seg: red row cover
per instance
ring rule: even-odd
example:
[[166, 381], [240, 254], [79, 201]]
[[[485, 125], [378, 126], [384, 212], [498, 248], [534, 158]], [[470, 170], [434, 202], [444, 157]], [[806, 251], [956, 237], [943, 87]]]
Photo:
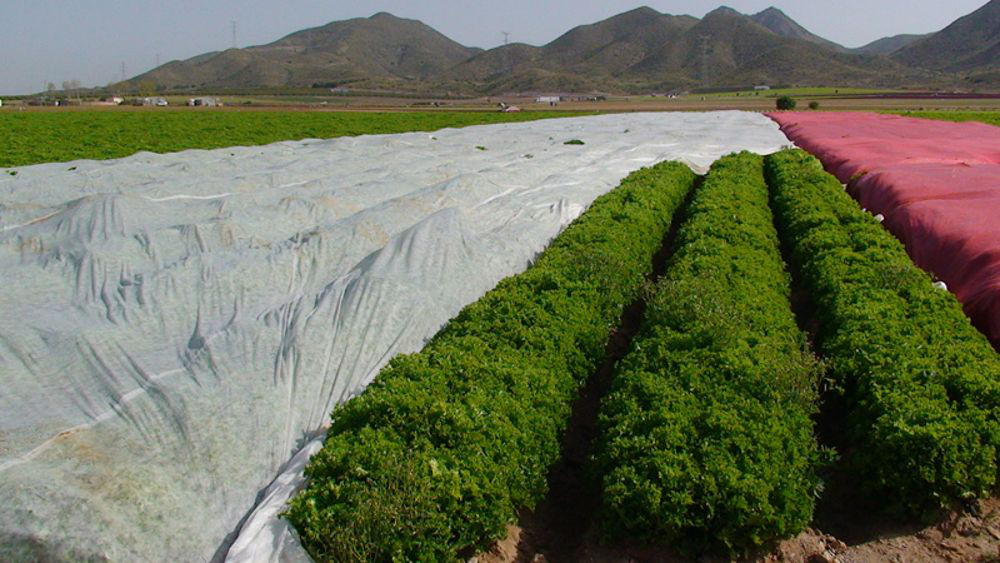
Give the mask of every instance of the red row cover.
[[818, 157], [827, 169], [847, 185], [849, 192], [871, 213], [884, 215], [884, 226], [903, 242], [914, 262], [943, 281], [962, 303], [972, 322], [1000, 349], [1000, 128], [980, 123], [953, 123], [869, 113], [808, 113], [784, 112], [769, 115], [793, 142]]

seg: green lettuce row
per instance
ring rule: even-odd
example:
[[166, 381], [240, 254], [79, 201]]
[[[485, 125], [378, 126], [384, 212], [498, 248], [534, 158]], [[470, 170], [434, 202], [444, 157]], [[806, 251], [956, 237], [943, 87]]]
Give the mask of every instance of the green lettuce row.
[[325, 446], [307, 465], [308, 486], [292, 501], [287, 514], [310, 553], [319, 561], [454, 560], [501, 537], [519, 509], [533, 506], [545, 495], [547, 471], [560, 457], [560, 441], [579, 388], [605, 356], [605, 345], [627, 305], [638, 298], [674, 214], [692, 187], [696, 176], [682, 164], [667, 163], [631, 174], [619, 188], [597, 199], [586, 212], [558, 236], [528, 271], [507, 279], [452, 320], [420, 353], [395, 357], [361, 396], [335, 409]]
[[812, 420], [821, 370], [795, 320], [789, 301], [790, 279], [780, 253], [759, 155], [744, 153], [717, 160], [702, 187], [696, 191], [685, 223], [681, 226], [674, 255], [647, 308], [645, 319], [628, 355], [618, 365], [611, 393], [603, 400], [599, 421], [601, 431], [596, 457], [603, 484], [603, 519], [608, 533], [659, 542], [667, 541], [689, 551], [723, 548], [734, 554], [752, 549], [772, 539], [794, 535], [809, 525], [820, 483], [816, 470], [826, 457], [814, 438]]
[[1000, 360], [986, 339], [968, 321], [953, 295], [932, 285], [932, 278], [912, 263], [903, 246], [852, 200], [834, 177], [824, 172], [818, 160], [796, 149], [771, 156], [766, 163], [778, 227], [791, 252], [792, 259], [815, 302], [820, 329], [817, 346], [828, 361], [831, 375], [845, 391], [849, 466], [856, 470], [859, 483], [871, 494], [889, 503], [893, 511], [921, 515], [986, 495], [997, 480], [997, 450], [1000, 445]]

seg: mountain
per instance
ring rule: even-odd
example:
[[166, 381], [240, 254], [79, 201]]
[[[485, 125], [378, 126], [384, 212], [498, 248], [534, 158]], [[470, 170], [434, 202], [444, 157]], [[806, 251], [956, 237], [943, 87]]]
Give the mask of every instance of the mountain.
[[879, 39], [859, 48], [852, 50], [857, 53], [862, 54], [890, 55], [915, 42], [930, 36], [932, 34], [901, 34]]
[[748, 16], [724, 7], [708, 14], [695, 25], [686, 30], [677, 40], [666, 44], [626, 72], [626, 77], [648, 81], [654, 85], [666, 87], [687, 86], [737, 87], [752, 84], [811, 84], [815, 85], [850, 84], [876, 86], [887, 85], [901, 78], [916, 80], [920, 78], [904, 67], [883, 57], [862, 56], [842, 53], [808, 40], [779, 35]]
[[455, 67], [448, 75], [453, 82], [480, 83], [482, 92], [527, 91], [640, 91], [686, 89], [698, 87], [734, 87], [752, 84], [842, 84], [884, 86], [895, 85], [897, 80], [920, 81], [925, 73], [909, 69], [884, 57], [849, 54], [846, 49], [813, 35], [778, 10], [766, 10], [754, 16], [747, 16], [727, 7], [718, 8], [700, 20], [689, 16], [673, 16], [642, 7], [593, 24], [577, 27], [543, 47], [515, 44], [483, 52]]
[[1000, 0], [992, 0], [984, 6], [972, 13], [957, 20], [943, 30], [901, 49], [892, 55], [895, 60], [914, 66], [941, 71], [969, 73], [983, 72], [1000, 68]]
[[836, 43], [823, 38], [812, 33], [792, 19], [779, 9], [770, 7], [760, 12], [751, 16], [752, 20], [780, 36], [799, 39], [829, 48], [838, 52], [848, 52], [848, 49]]
[[594, 24], [576, 27], [547, 45], [544, 51], [553, 64], [579, 66], [581, 70], [598, 69], [613, 74], [623, 71], [640, 61], [660, 46], [675, 40], [685, 31], [697, 24], [698, 20], [690, 16], [674, 16], [660, 13], [648, 7], [642, 7]]
[[369, 17], [333, 22], [324, 26], [293, 33], [271, 44], [202, 55], [183, 61], [173, 61], [129, 81], [135, 83], [151, 81], [170, 89], [189, 87], [204, 88], [309, 86], [316, 83], [336, 83], [358, 81], [402, 82], [428, 79], [475, 55], [479, 50], [460, 45], [419, 21], [404, 19], [382, 12]]
[[543, 47], [515, 44], [500, 47], [483, 52], [455, 67], [449, 74], [451, 80], [483, 82], [488, 91], [540, 90], [579, 91], [614, 88], [617, 76], [645, 59], [664, 45], [677, 40], [683, 32], [697, 24], [698, 20], [690, 16], [674, 16], [660, 13], [648, 7], [642, 7], [593, 24], [576, 27]]
[[483, 94], [538, 91], [631, 93], [745, 86], [756, 84], [815, 86], [924, 87], [967, 85], [983, 86], [1000, 83], [1000, 0], [996, 0], [931, 37], [901, 36], [883, 39], [853, 51], [813, 34], [775, 7], [749, 16], [724, 6], [698, 18], [665, 14], [644, 6], [592, 24], [575, 27], [546, 45], [535, 46], [517, 42], [485, 51], [460, 45], [419, 21], [398, 18], [385, 12], [296, 32], [270, 44], [200, 55], [184, 61], [173, 61], [127, 82], [133, 88], [152, 82], [167, 90], [348, 85], [352, 88]]

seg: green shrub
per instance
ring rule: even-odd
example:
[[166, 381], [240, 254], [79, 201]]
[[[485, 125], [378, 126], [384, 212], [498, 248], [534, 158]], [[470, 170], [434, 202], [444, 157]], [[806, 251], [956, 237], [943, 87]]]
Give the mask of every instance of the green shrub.
[[573, 139], [565, 142], [564, 141], [564, 145], [582, 145], [586, 144], [581, 140], [577, 139]]
[[835, 378], [846, 391], [848, 435], [852, 452], [848, 462], [857, 475], [857, 481], [874, 497], [889, 503], [889, 508], [913, 514], [926, 514], [962, 501], [986, 495], [997, 480], [997, 450], [1000, 445], [1000, 361], [985, 337], [972, 327], [954, 296], [933, 286], [931, 277], [912, 264], [903, 246], [852, 200], [834, 177], [824, 172], [818, 160], [796, 149], [768, 157], [766, 167], [780, 233], [792, 252], [794, 263], [816, 303], [820, 325], [819, 346]]
[[815, 470], [824, 457], [813, 436], [811, 419], [820, 372], [789, 305], [789, 280], [779, 251], [759, 156], [745, 153], [718, 160], [701, 188], [695, 192], [687, 221], [681, 226], [675, 254], [646, 311], [645, 320], [629, 354], [620, 363], [610, 395], [602, 402], [597, 463], [602, 476], [604, 521], [609, 534], [672, 542], [694, 552], [719, 546], [735, 554], [802, 531], [811, 521], [819, 480]]
[[821, 104], [817, 101], [811, 101], [808, 105], [809, 109], [814, 111], [819, 109]]
[[308, 487], [292, 500], [288, 515], [312, 556], [321, 561], [453, 560], [502, 536], [519, 509], [533, 506], [545, 495], [547, 470], [560, 456], [560, 435], [566, 426], [577, 390], [604, 357], [606, 342], [627, 305], [638, 298], [675, 211], [692, 187], [695, 175], [682, 164], [670, 163], [633, 173], [619, 188], [597, 199], [590, 209], [565, 230], [525, 273], [507, 279], [452, 320], [420, 353], [395, 357], [360, 397], [336, 408], [324, 447], [308, 464]]
[[776, 108], [779, 110], [793, 110], [796, 108], [797, 104], [796, 100], [790, 96], [785, 95], [778, 98], [776, 102]]

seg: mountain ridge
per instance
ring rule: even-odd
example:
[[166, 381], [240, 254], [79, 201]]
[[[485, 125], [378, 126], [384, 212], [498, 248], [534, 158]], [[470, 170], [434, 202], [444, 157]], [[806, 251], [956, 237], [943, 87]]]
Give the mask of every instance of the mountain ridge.
[[796, 22], [781, 10], [772, 6], [749, 17], [778, 35], [801, 39], [830, 48], [838, 52], [845, 53], [851, 51], [839, 44], [814, 34]]
[[893, 58], [903, 63], [934, 70], [956, 72], [972, 72], [992, 70], [1000, 68], [1000, 0], [992, 0], [977, 10], [957, 20], [940, 31], [906, 46], [893, 54]]
[[[422, 22], [379, 12], [369, 17], [336, 21], [288, 34], [272, 43], [199, 55], [183, 61], [172, 61], [126, 82], [126, 87], [152, 83], [169, 90], [343, 86], [357, 88], [490, 94], [520, 91], [571, 91], [634, 92], [715, 87], [735, 87], [761, 83], [812, 86], [954, 86], [973, 77], [992, 84], [1000, 50], [1000, 0], [995, 0], [933, 35], [886, 37], [858, 49], [849, 49], [810, 32], [778, 8], [771, 7], [750, 16], [723, 5], [699, 19], [691, 16], [664, 14], [644, 5], [594, 23], [576, 26], [543, 46], [515, 43], [486, 50], [461, 45]], [[958, 38], [965, 36], [976, 40], [965, 46]]]

